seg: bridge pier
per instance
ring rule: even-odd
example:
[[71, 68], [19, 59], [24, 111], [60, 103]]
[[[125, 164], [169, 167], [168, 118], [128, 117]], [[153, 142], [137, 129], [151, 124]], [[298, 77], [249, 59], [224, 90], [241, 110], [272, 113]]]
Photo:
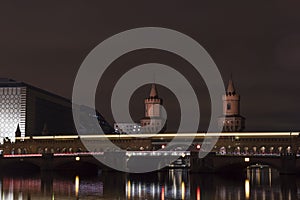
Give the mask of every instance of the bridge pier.
[[[235, 172], [244, 170], [248, 166], [258, 164], [264, 164], [274, 168], [278, 170], [280, 174], [297, 174], [297, 164], [300, 160], [294, 154], [286, 155], [275, 156], [265, 155], [264, 156], [260, 155], [257, 156], [253, 155], [217, 155], [214, 153], [209, 153], [205, 158], [199, 158], [198, 155], [199, 152], [191, 152], [190, 164], [190, 168], [191, 172], [200, 173], [211, 173], [232, 171]], [[247, 161], [244, 159], [247, 158]]]
[[[99, 165], [101, 160], [105, 161], [104, 162], [103, 165], [101, 162], [102, 169], [104, 165], [104, 168], [110, 170], [113, 168], [113, 169], [117, 169], [121, 171], [125, 171], [127, 168], [126, 157], [126, 153], [121, 151], [122, 152], [105, 152], [104, 155], [103, 159], [99, 158]], [[105, 165], [106, 163], [111, 165], [114, 167], [109, 167]], [[97, 156], [94, 157], [97, 158]]]
[[49, 153], [50, 154], [43, 154], [42, 159], [43, 159], [41, 163], [40, 161], [40, 171], [43, 172], [53, 171], [54, 170], [54, 166], [53, 165], [54, 161], [53, 154]]
[[205, 157], [200, 159], [199, 156], [199, 152], [191, 152], [190, 161], [190, 171], [194, 173], [213, 173], [217, 172], [215, 170], [214, 161], [212, 155], [212, 153], [210, 153]]

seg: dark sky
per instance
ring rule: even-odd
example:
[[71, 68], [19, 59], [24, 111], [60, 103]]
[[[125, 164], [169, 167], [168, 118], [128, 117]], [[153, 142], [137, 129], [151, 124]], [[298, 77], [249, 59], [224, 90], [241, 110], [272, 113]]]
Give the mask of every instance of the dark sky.
[[[177, 1], [173, 0], [153, 1], [132, 0], [128, 1], [37, 1], [0, 1], [0, 76], [19, 80], [71, 99], [73, 83], [78, 69], [84, 59], [91, 50], [102, 41], [111, 36], [125, 30], [140, 27], [150, 26], [170, 28], [188, 35], [198, 41], [209, 53], [217, 65], [226, 84], [231, 72], [237, 89], [241, 96], [241, 113], [247, 118], [246, 125], [248, 131], [300, 131], [300, 114], [300, 85], [299, 81], [300, 69], [300, 2], [287, 0], [283, 1], [204, 1]], [[97, 95], [97, 104], [100, 111], [108, 121], [113, 122], [109, 108], [109, 95], [114, 83], [123, 72], [136, 65], [154, 61], [168, 64], [185, 73], [192, 72], [184, 70], [189, 64], [169, 53], [158, 51], [140, 51], [124, 55], [113, 64], [102, 83], [107, 88]], [[204, 130], [209, 116], [207, 91], [200, 77], [187, 75], [196, 90], [204, 114], [201, 113], [203, 124], [199, 128]], [[163, 99], [169, 113], [175, 117], [169, 119], [169, 130], [176, 129], [178, 109], [178, 103], [172, 93], [165, 88], [159, 87], [159, 94]], [[143, 115], [143, 101], [149, 90], [149, 86], [138, 89], [134, 96], [130, 107], [133, 117], [137, 119]]]

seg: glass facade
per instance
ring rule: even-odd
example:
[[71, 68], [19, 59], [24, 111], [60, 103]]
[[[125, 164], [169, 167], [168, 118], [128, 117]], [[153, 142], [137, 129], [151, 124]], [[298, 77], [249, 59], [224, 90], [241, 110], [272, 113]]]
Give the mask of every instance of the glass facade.
[[[35, 87], [22, 82], [15, 81], [11, 79], [0, 78], [0, 143], [3, 143], [4, 139], [8, 138], [13, 142], [15, 141], [16, 131], [18, 126], [20, 127], [21, 137], [29, 136], [27, 137], [42, 135], [71, 135], [78, 134], [74, 124], [72, 112], [72, 102], [68, 99], [59, 96], [41, 89]], [[113, 129], [96, 110], [96, 116], [99, 124], [105, 133], [114, 133]], [[82, 127], [87, 128], [88, 124], [82, 124]], [[82, 109], [80, 105], [78, 109]]]
[[26, 110], [26, 88], [24, 87], [3, 87], [1, 88], [0, 89], [0, 103], [1, 101], [0, 108], [0, 141], [4, 142], [3, 141], [3, 139], [7, 137], [13, 141], [15, 140], [15, 133], [18, 126], [19, 124], [21, 132], [21, 136], [25, 136]]

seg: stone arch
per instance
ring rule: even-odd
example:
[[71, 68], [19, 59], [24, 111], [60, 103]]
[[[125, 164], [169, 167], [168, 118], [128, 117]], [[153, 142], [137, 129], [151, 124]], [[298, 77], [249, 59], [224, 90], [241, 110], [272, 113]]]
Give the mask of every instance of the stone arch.
[[272, 159], [274, 160], [262, 159], [250, 157], [250, 161], [249, 162], [245, 162], [243, 159], [245, 158], [232, 158], [222, 159], [222, 162], [218, 162], [218, 163], [219, 164], [215, 165], [215, 170], [218, 172], [220, 172], [225, 171], [223, 172], [232, 171], [240, 171], [244, 170], [249, 166], [258, 164], [267, 165], [276, 170], [280, 171], [281, 167], [281, 162], [278, 160]]
[[1, 170], [4, 171], [12, 172], [17, 173], [19, 172], [26, 173], [26, 171], [38, 172], [40, 171], [40, 167], [39, 163], [35, 162], [34, 162], [31, 160], [26, 159], [22, 160], [18, 159], [11, 159], [9, 160], [4, 161], [6, 162], [1, 163]]
[[230, 145], [229, 144], [226, 148], [226, 150], [228, 154], [232, 154], [234, 149], [235, 148]]
[[300, 146], [297, 147], [297, 152], [296, 153], [297, 155], [300, 154]]
[[17, 148], [17, 154], [21, 154], [22, 153], [22, 149], [21, 148]]
[[284, 152], [283, 151], [283, 147], [282, 146], [278, 146], [277, 148], [277, 152], [280, 153]]
[[248, 146], [244, 146], [243, 149], [243, 153], [245, 154], [249, 154], [249, 147]]
[[285, 152], [289, 154], [292, 153], [293, 150], [291, 146], [287, 146], [285, 150]]
[[219, 149], [219, 153], [222, 155], [225, 155], [227, 153], [226, 148], [227, 147], [223, 146]]
[[264, 154], [266, 153], [266, 149], [265, 145], [261, 146], [259, 149], [259, 153]]
[[275, 147], [274, 146], [270, 146], [269, 149], [269, 153], [272, 154], [274, 153], [275, 149]]
[[252, 148], [253, 154], [257, 154], [258, 148], [257, 150], [257, 146], [253, 146]]
[[22, 150], [23, 155], [24, 154], [27, 154], [28, 152], [27, 148], [24, 147]]
[[93, 162], [95, 161], [83, 160], [81, 159], [78, 161], [75, 160], [75, 157], [72, 157], [72, 159], [66, 160], [59, 162], [53, 163], [53, 170], [55, 171], [59, 171], [77, 173], [81, 173], [86, 174], [84, 173], [92, 174], [97, 173], [99, 169], [105, 168], [99, 164], [101, 163]]
[[234, 153], [239, 155], [240, 153], [241, 155], [241, 148], [242, 147], [239, 146], [235, 147], [234, 152]]
[[39, 154], [43, 153], [43, 151], [42, 147], [38, 147], [37, 149], [37, 153], [41, 153]]
[[168, 149], [172, 150], [185, 151], [183, 150], [188, 149], [189, 145], [187, 145], [183, 143], [181, 145], [180, 143], [172, 146], [169, 146]]

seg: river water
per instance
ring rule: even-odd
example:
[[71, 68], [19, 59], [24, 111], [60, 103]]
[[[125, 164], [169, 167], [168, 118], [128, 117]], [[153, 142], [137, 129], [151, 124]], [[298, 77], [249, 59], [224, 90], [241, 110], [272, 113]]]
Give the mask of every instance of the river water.
[[134, 199], [163, 200], [172, 199], [215, 200], [241, 200], [245, 199], [262, 200], [293, 200], [300, 199], [300, 177], [290, 175], [281, 176], [274, 170], [267, 168], [255, 168], [246, 170], [244, 174], [235, 175], [233, 174], [225, 174], [221, 175], [211, 174], [193, 174], [184, 169], [175, 169], [152, 173], [144, 174], [129, 174], [113, 172], [98, 172], [98, 174], [86, 174], [58, 173], [46, 173], [42, 174], [36, 173], [14, 173], [1, 175], [0, 184], [0, 200], [31, 200], [35, 199], [39, 200], [46, 199], [85, 199], [89, 200], [96, 199], [106, 200], [115, 199]]

